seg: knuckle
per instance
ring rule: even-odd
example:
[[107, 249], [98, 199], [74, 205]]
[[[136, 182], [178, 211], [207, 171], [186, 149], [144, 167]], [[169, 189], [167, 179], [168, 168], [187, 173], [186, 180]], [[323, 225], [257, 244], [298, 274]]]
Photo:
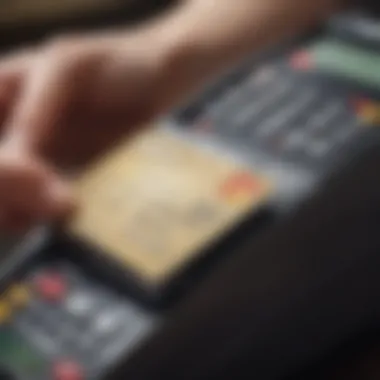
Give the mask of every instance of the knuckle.
[[75, 75], [80, 72], [85, 68], [97, 67], [101, 64], [103, 57], [102, 50], [97, 48], [97, 46], [83, 37], [79, 36], [71, 36], [58, 37], [50, 41], [47, 47], [47, 56], [45, 56], [50, 62], [51, 66], [58, 68], [67, 74]]
[[70, 36], [60, 36], [54, 38], [50, 40], [47, 46], [49, 51], [53, 53], [71, 52], [76, 44], [76, 39]]
[[49, 58], [55, 62], [60, 63], [73, 62], [77, 62], [83, 57], [82, 52], [80, 40], [76, 37], [72, 36], [65, 36], [61, 37], [57, 37], [53, 39], [48, 43], [47, 48], [47, 53]]

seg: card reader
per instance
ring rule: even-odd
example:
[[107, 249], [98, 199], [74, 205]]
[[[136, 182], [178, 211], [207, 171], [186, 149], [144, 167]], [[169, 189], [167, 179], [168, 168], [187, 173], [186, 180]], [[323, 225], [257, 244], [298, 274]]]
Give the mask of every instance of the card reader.
[[[380, 191], [378, 176], [380, 133], [380, 84], [376, 67], [378, 53], [339, 37], [327, 27], [324, 31], [243, 64], [206, 89], [196, 99], [136, 137], [122, 142], [87, 171], [75, 184], [81, 206], [64, 231], [56, 231], [34, 247], [17, 251], [0, 275], [0, 374], [4, 379], [103, 380], [125, 379], [140, 380], [204, 380], [240, 378], [245, 373], [262, 380], [280, 379], [317, 359], [343, 341], [345, 337], [369, 328], [378, 320], [378, 266], [380, 245], [378, 230]], [[162, 307], [160, 302], [184, 280], [189, 290]]]

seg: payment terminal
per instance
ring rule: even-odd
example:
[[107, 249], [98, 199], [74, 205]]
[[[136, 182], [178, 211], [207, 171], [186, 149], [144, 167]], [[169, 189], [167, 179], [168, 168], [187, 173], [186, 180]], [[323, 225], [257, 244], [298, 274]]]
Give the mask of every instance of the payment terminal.
[[[0, 308], [0, 379], [8, 380], [204, 379], [239, 378], [239, 359], [245, 359], [245, 370], [257, 379], [280, 379], [338, 345], [346, 336], [366, 328], [378, 309], [368, 292], [364, 298], [352, 289], [350, 303], [344, 295], [344, 279], [355, 265], [357, 276], [373, 251], [363, 241], [372, 241], [380, 248], [369, 219], [352, 232], [348, 226], [344, 234], [330, 232], [331, 252], [311, 232], [322, 225], [328, 231], [340, 225], [338, 210], [348, 213], [345, 222], [350, 222], [351, 189], [364, 199], [366, 188], [375, 201], [377, 192], [369, 185], [372, 177], [359, 176], [362, 186], [349, 176], [325, 191], [331, 181], [380, 145], [380, 46], [379, 23], [360, 14], [340, 14], [312, 36], [251, 59], [207, 87], [196, 99], [141, 134], [123, 142], [91, 166], [75, 183], [81, 206], [64, 231], [38, 231], [2, 265]], [[366, 280], [360, 280], [360, 286], [375, 289], [376, 266], [372, 264]], [[362, 302], [352, 313], [348, 307], [358, 300]]]

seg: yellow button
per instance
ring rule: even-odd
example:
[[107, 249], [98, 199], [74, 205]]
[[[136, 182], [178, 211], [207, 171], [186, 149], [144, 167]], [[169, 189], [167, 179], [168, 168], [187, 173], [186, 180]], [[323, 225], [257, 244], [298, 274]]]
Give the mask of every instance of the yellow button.
[[16, 285], [11, 288], [7, 294], [7, 297], [12, 306], [17, 307], [22, 307], [26, 305], [29, 301], [29, 294], [28, 290], [25, 286], [21, 285]]
[[12, 314], [12, 312], [10, 306], [7, 302], [3, 301], [0, 301], [0, 325], [6, 323], [10, 321]]
[[370, 104], [363, 105], [359, 113], [361, 118], [366, 122], [372, 124], [378, 124], [380, 121], [380, 107], [373, 103], [368, 103]]

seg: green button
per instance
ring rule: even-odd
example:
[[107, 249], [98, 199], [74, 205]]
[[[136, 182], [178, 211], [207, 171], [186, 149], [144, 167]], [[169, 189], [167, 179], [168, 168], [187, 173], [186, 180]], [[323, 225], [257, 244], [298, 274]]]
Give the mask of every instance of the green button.
[[332, 39], [324, 39], [311, 46], [310, 51], [315, 61], [315, 65], [319, 70], [328, 72], [334, 75], [343, 76], [362, 83], [368, 86], [380, 88], [380, 54]]
[[45, 367], [45, 362], [41, 356], [16, 332], [10, 328], [8, 329], [4, 328], [0, 330], [0, 362], [7, 366], [8, 369], [14, 370], [18, 373], [25, 376], [29, 374], [35, 375], [42, 372]]

